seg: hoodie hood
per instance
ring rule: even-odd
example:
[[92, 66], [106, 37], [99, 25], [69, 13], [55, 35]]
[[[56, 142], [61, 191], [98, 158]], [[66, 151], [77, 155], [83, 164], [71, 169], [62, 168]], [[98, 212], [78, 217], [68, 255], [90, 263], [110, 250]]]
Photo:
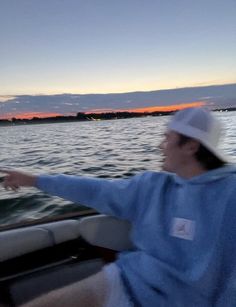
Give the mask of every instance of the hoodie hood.
[[200, 175], [196, 176], [193, 177], [189, 179], [183, 178], [175, 174], [174, 176], [174, 180], [179, 184], [201, 184], [215, 181], [221, 179], [225, 178], [233, 174], [236, 174], [236, 165], [232, 164], [228, 164], [223, 167], [208, 171]]

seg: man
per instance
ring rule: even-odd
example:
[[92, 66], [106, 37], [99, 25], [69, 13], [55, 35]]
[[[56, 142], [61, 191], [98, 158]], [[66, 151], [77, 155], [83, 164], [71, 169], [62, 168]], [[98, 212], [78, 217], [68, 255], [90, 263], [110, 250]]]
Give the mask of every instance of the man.
[[128, 307], [133, 306], [154, 307], [158, 306], [179, 307], [236, 306], [234, 299], [235, 288], [234, 275], [236, 260], [236, 226], [235, 203], [236, 168], [225, 162], [225, 158], [218, 148], [221, 129], [220, 124], [212, 113], [202, 108], [192, 108], [177, 112], [169, 124], [165, 137], [160, 146], [164, 155], [163, 169], [168, 172], [145, 172], [130, 179], [108, 180], [61, 175], [55, 176], [36, 176], [8, 170], [3, 187], [15, 190], [22, 186], [33, 186], [52, 195], [56, 195], [75, 202], [79, 202], [94, 208], [102, 213], [129, 220], [132, 224], [132, 240], [136, 250], [120, 254], [118, 260], [95, 275], [85, 280], [49, 294], [33, 302], [30, 306], [89, 306]]

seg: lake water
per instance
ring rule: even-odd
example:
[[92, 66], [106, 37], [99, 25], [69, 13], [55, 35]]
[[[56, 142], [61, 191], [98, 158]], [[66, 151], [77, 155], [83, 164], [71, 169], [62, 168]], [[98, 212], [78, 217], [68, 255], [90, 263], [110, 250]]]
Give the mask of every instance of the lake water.
[[[161, 141], [169, 116], [160, 116], [104, 121], [97, 121], [36, 125], [0, 127], [1, 147], [1, 168], [15, 168], [38, 174], [56, 174], [61, 173], [108, 178], [126, 178], [142, 171], [149, 170], [161, 170], [161, 155], [158, 146]], [[85, 209], [81, 205], [69, 203], [56, 197], [52, 197], [33, 189], [22, 189], [18, 192], [6, 191], [0, 187], [0, 226], [28, 220], [33, 220], [60, 214], [79, 211]], [[227, 153], [234, 156], [236, 152], [236, 112], [215, 113], [222, 119], [226, 134], [221, 146]]]

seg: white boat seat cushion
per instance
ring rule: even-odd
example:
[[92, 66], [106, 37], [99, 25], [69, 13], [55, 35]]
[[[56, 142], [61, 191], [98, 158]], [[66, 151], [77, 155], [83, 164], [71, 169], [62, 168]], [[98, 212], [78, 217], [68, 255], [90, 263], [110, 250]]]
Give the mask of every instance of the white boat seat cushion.
[[18, 229], [9, 230], [0, 232], [0, 261], [4, 261], [32, 252], [71, 240], [75, 239], [79, 237], [79, 220], [65, 220], [56, 222], [44, 224]]
[[43, 248], [51, 246], [52, 244], [51, 240], [46, 231], [41, 229], [33, 228], [27, 228], [22, 229], [18, 229], [0, 232], [0, 244], [1, 248], [0, 257], [0, 261], [11, 259]]
[[118, 219], [110, 216], [102, 215], [97, 215], [95, 216], [82, 218], [79, 222], [79, 231], [81, 236], [89, 243], [93, 245], [106, 248], [117, 251], [120, 251], [132, 249], [133, 247], [130, 237], [131, 224], [129, 222]]
[[39, 229], [42, 229], [47, 231], [49, 235], [50, 235], [53, 242], [53, 245], [62, 243], [70, 240], [77, 239], [79, 236], [79, 221], [77, 220], [66, 220], [62, 221], [55, 222], [39, 225], [35, 226]]
[[117, 251], [132, 249], [132, 244], [129, 237], [131, 226], [127, 221], [118, 220], [116, 218], [104, 215], [95, 215], [97, 216], [88, 217], [78, 220], [74, 219], [55, 222], [28, 227], [4, 231], [0, 232], [0, 247], [1, 245], [0, 258], [0, 262], [7, 260], [49, 247], [71, 240], [77, 239], [80, 235], [89, 243], [93, 245], [108, 248]]

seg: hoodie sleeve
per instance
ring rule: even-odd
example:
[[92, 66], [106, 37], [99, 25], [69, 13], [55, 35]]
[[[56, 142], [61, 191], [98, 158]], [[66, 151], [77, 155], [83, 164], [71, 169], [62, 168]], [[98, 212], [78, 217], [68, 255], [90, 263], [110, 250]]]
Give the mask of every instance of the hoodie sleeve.
[[36, 187], [41, 190], [51, 195], [54, 195], [68, 200], [77, 203], [96, 209], [98, 212], [129, 220], [133, 220], [138, 211], [138, 204], [142, 203], [142, 196], [140, 192], [141, 183], [144, 179], [145, 173], [142, 173], [133, 177], [130, 179], [116, 179], [112, 180], [104, 179], [97, 179], [93, 178], [64, 175], [57, 175], [53, 176], [47, 175], [39, 176], [37, 179]]

